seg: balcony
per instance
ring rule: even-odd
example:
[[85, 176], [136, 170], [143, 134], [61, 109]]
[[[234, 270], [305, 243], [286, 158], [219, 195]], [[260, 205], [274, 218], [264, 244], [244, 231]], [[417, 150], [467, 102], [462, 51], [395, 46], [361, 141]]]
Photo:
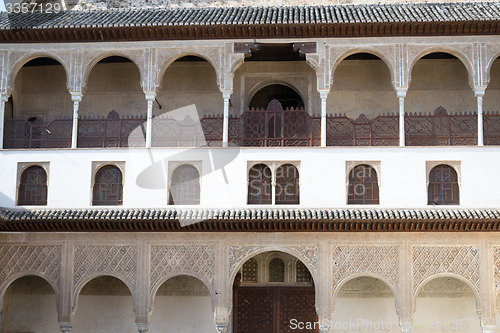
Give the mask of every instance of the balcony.
[[[302, 109], [283, 109], [279, 103], [274, 101], [265, 109], [251, 109], [238, 116], [229, 117], [229, 141], [233, 146], [244, 147], [313, 147], [321, 145], [321, 118]], [[468, 146], [477, 145], [477, 115], [473, 113], [449, 113], [440, 107], [432, 113], [426, 114], [409, 113], [405, 115], [405, 138], [407, 146]], [[369, 119], [362, 113], [356, 120], [344, 115], [335, 115], [329, 114], [326, 119], [327, 131], [327, 146], [399, 146], [399, 116], [394, 114], [382, 115]], [[123, 116], [112, 110], [107, 116], [93, 116], [81, 117], [78, 121], [78, 148], [144, 147], [146, 134], [146, 119], [145, 115]], [[223, 115], [206, 115], [199, 119], [194, 119], [188, 115], [180, 119], [170, 118], [167, 114], [152, 119], [152, 147], [185, 147], [222, 146], [223, 132]], [[26, 119], [5, 119], [4, 149], [70, 148], [71, 142], [73, 119], [61, 117], [46, 121], [34, 117]], [[483, 119], [484, 131], [484, 141], [486, 145], [500, 145], [500, 112], [486, 112]]]

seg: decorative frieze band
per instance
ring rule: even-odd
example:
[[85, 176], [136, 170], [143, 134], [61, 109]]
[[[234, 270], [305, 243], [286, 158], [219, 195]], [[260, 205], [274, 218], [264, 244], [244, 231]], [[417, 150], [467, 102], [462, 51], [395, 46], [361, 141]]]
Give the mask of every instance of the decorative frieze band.
[[462, 277], [471, 283], [477, 293], [480, 289], [480, 254], [479, 247], [475, 246], [415, 246], [412, 251], [413, 269], [413, 291], [415, 296], [421, 285], [426, 279], [436, 274], [449, 273], [457, 275]]

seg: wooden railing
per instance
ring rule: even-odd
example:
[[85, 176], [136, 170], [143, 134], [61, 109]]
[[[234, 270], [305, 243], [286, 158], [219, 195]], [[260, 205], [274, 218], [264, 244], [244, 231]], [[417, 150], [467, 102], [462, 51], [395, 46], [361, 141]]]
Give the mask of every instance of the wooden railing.
[[[238, 116], [229, 117], [229, 145], [245, 147], [281, 147], [320, 146], [320, 136], [321, 120], [319, 116], [311, 116], [305, 110], [269, 109], [249, 110]], [[448, 114], [445, 109], [439, 108], [432, 114], [414, 114], [410, 113], [405, 115], [405, 137], [407, 146], [434, 146], [477, 145], [477, 115], [473, 113]], [[382, 115], [369, 119], [362, 114], [356, 120], [343, 115], [328, 115], [327, 120], [327, 146], [397, 146], [399, 142], [399, 116], [394, 114]], [[86, 148], [107, 147], [145, 147], [146, 116], [119, 116], [117, 112], [112, 112], [105, 117], [94, 116], [80, 117], [78, 124], [78, 147]], [[163, 116], [153, 118], [152, 127], [152, 146], [157, 147], [189, 147], [222, 146], [223, 120], [222, 115], [208, 115], [196, 120], [186, 116], [182, 121]], [[4, 149], [67, 148], [71, 146], [72, 118], [61, 118], [45, 121], [33, 117], [29, 119], [5, 119], [4, 128]], [[500, 112], [485, 112], [484, 117], [484, 145], [500, 145]]]

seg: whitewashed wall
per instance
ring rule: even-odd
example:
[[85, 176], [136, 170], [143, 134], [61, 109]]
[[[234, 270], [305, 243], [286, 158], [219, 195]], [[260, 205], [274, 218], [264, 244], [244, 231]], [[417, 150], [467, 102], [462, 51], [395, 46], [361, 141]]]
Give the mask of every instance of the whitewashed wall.
[[[18, 162], [50, 162], [49, 173], [48, 208], [82, 208], [91, 207], [92, 161], [125, 161], [124, 192], [124, 207], [167, 208], [167, 190], [162, 178], [167, 178], [169, 161], [202, 161], [203, 174], [201, 181], [201, 208], [247, 208], [247, 166], [249, 161], [300, 161], [300, 207], [322, 208], [327, 207], [357, 207], [347, 204], [346, 183], [346, 161], [381, 161], [380, 185], [380, 205], [365, 206], [372, 208], [427, 208], [426, 171], [426, 161], [460, 161], [460, 208], [496, 208], [500, 199], [500, 175], [495, 171], [500, 162], [500, 147], [404, 147], [400, 148], [384, 147], [375, 148], [367, 147], [329, 147], [325, 148], [292, 148], [190, 149], [90, 149], [68, 150], [4, 151], [0, 152], [0, 173], [2, 177], [0, 183], [0, 207], [15, 207]], [[148, 177], [145, 186], [138, 186], [138, 176], [156, 163], [161, 171]], [[210, 173], [212, 162], [219, 165], [223, 161], [229, 161], [224, 167], [227, 178], [227, 185], [221, 168]]]

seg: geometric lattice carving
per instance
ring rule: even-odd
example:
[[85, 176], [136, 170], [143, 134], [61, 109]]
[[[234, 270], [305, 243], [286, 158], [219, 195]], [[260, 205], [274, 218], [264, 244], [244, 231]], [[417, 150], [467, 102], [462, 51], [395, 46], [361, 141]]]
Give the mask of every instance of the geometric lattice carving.
[[414, 279], [413, 292], [415, 293], [423, 281], [430, 276], [441, 273], [452, 273], [461, 276], [470, 282], [474, 287], [476, 292], [479, 292], [480, 284], [480, 252], [478, 247], [474, 246], [415, 246], [413, 249], [413, 281]]
[[393, 288], [398, 292], [399, 272], [399, 246], [338, 246], [333, 248], [333, 288], [335, 289], [341, 281], [353, 274], [362, 273], [369, 273], [384, 277], [391, 282]]
[[74, 288], [73, 292], [75, 295], [76, 289], [86, 277], [98, 273], [110, 273], [121, 277], [127, 286], [132, 289], [131, 292], [134, 293], [133, 289], [136, 281], [137, 253], [137, 246], [75, 246], [74, 254], [75, 258], [74, 265]]
[[493, 247], [494, 263], [495, 291], [496, 293], [500, 288], [500, 247], [496, 246]]
[[59, 285], [61, 256], [61, 246], [49, 246], [42, 245], [38, 246], [0, 246], [0, 285], [8, 278], [15, 274], [23, 272], [30, 273], [35, 273], [41, 275], [57, 289]]
[[212, 245], [173, 245], [171, 246], [152, 246], [151, 251], [151, 289], [155, 287], [159, 280], [173, 272], [186, 273], [191, 273], [204, 279], [208, 284], [209, 289], [213, 288], [215, 272], [215, 260], [216, 248]]

